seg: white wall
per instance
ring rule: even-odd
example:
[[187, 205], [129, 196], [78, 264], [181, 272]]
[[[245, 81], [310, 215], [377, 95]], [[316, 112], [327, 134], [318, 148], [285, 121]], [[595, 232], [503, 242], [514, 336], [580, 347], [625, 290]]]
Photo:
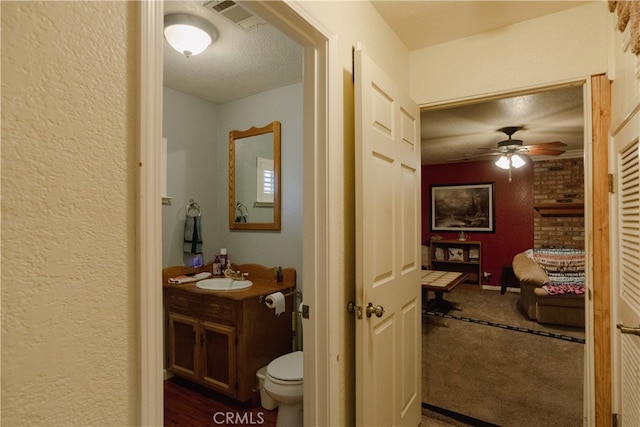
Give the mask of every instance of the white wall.
[[202, 212], [202, 224], [204, 259], [209, 262], [219, 252], [220, 230], [227, 222], [221, 222], [217, 208], [218, 194], [227, 187], [227, 179], [220, 181], [217, 156], [221, 154], [218, 148], [218, 108], [214, 103], [164, 87], [163, 92], [163, 134], [167, 139], [167, 196], [172, 197], [171, 205], [163, 205], [162, 214], [163, 266], [183, 265], [183, 255], [184, 225], [187, 205], [192, 198], [200, 207]]
[[[302, 83], [268, 91], [254, 96], [219, 105], [218, 143], [215, 168], [218, 172], [217, 181], [226, 183], [217, 194], [217, 217], [221, 219], [219, 247], [227, 247], [231, 261], [237, 263], [254, 263], [270, 266], [294, 267], [298, 274], [298, 285], [301, 289], [305, 285], [299, 282], [302, 276], [302, 179], [303, 175], [302, 162]], [[252, 127], [262, 127], [273, 121], [281, 121], [281, 172], [282, 176], [281, 191], [281, 231], [229, 230], [228, 223], [228, 146], [229, 130], [246, 130]]]
[[[202, 224], [205, 263], [210, 261], [226, 247], [231, 261], [237, 263], [251, 263], [273, 266], [294, 267], [301, 279], [302, 268], [302, 84], [294, 84], [228, 103], [219, 105], [164, 87], [163, 133], [168, 140], [168, 195], [173, 197], [171, 206], [163, 206], [163, 266], [183, 264], [182, 245], [187, 202], [192, 198], [202, 207]], [[281, 231], [230, 231], [228, 224], [228, 139], [230, 130], [245, 130], [254, 126], [261, 127], [276, 120], [281, 122], [282, 226]]]
[[411, 52], [411, 96], [418, 104], [424, 106], [543, 86], [580, 79], [607, 71], [607, 44], [610, 31], [607, 18], [609, 13], [606, 2], [596, 2], [496, 30]]

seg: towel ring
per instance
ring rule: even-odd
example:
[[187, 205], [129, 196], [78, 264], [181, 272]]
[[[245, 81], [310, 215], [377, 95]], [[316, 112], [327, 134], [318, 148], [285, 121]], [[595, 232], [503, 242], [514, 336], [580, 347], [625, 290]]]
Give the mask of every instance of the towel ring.
[[[192, 216], [193, 217], [197, 216], [201, 216], [201, 209], [199, 205], [192, 199], [190, 199], [190, 200], [186, 207], [186, 212], [188, 216]], [[197, 213], [193, 214], [189, 211], [193, 210]]]

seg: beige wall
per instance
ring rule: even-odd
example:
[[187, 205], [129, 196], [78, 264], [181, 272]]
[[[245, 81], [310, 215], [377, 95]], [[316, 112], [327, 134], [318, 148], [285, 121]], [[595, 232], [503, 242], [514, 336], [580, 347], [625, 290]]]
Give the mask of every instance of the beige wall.
[[[339, 41], [340, 61], [349, 79], [344, 85], [351, 86], [352, 48], [360, 42], [371, 58], [391, 77], [397, 80], [399, 86], [409, 92], [409, 52], [387, 25], [372, 5], [367, 1], [310, 1], [302, 0], [301, 5], [316, 19], [330, 31], [335, 34], [339, 34]], [[353, 90], [347, 86], [344, 90]]]
[[[3, 190], [2, 217], [2, 424], [6, 425], [136, 425], [139, 412], [138, 286], [135, 280], [135, 242], [137, 146], [137, 5], [133, 2], [2, 2], [2, 126], [3, 146], [2, 169]], [[309, 2], [304, 7], [323, 25], [339, 35], [340, 65], [343, 71], [344, 140], [334, 152], [341, 165], [334, 168], [347, 184], [336, 192], [334, 200], [348, 205], [341, 211], [353, 213], [353, 85], [351, 81], [351, 48], [361, 41], [372, 57], [408, 90], [408, 53], [368, 2], [345, 2], [336, 7], [329, 2]], [[340, 425], [353, 419], [353, 329], [345, 315], [331, 338], [337, 365], [332, 367], [342, 385], [332, 398]], [[338, 237], [343, 261], [342, 283], [333, 283], [338, 289], [335, 296], [343, 301], [353, 294], [353, 244], [351, 235]], [[352, 213], [344, 216], [344, 230], [353, 230]]]
[[[138, 310], [135, 253], [137, 114], [137, 6], [135, 2], [1, 2], [2, 32], [2, 425], [135, 425], [139, 414]], [[531, 86], [602, 71], [606, 68], [605, 28], [601, 18], [603, 3], [579, 8], [567, 23], [566, 33], [585, 38], [568, 52], [551, 48], [565, 38], [546, 39], [547, 26], [534, 23], [535, 33], [523, 29], [485, 35], [489, 45], [478, 44], [480, 39], [455, 42], [412, 53], [411, 57], [368, 2], [305, 2], [304, 7], [319, 23], [339, 36], [339, 61], [343, 74], [344, 140], [332, 142], [333, 170], [345, 187], [332, 189], [331, 198], [343, 215], [344, 234], [332, 236], [339, 250], [330, 256], [341, 259], [340, 280], [334, 283], [336, 307], [342, 308], [353, 293], [353, 134], [353, 86], [351, 80], [351, 48], [360, 40], [374, 60], [394, 79], [408, 88], [410, 70], [413, 99], [424, 104]], [[349, 425], [354, 417], [353, 320], [340, 308], [341, 317], [331, 319], [332, 370], [341, 382], [340, 390], [332, 390], [331, 404], [338, 405], [338, 425]], [[550, 67], [526, 67], [543, 59], [561, 72], [549, 74]], [[517, 57], [505, 55], [501, 43], [524, 55]], [[528, 48], [519, 49], [514, 36]]]
[[40, 425], [94, 425], [98, 426], [135, 425], [139, 410], [138, 310], [135, 253], [137, 114], [137, 5], [133, 2], [2, 2], [1, 1], [2, 105], [2, 426]]
[[590, 75], [607, 72], [607, 57], [610, 28], [608, 24], [608, 11], [606, 2], [595, 2], [589, 4], [485, 33], [411, 52], [411, 95], [418, 104], [424, 106], [543, 86], [585, 78]]

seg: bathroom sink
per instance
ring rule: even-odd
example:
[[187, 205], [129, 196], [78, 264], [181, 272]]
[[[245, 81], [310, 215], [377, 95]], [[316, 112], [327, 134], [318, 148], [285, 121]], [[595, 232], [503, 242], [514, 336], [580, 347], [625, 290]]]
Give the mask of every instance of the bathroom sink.
[[252, 286], [252, 282], [248, 280], [237, 280], [229, 278], [214, 278], [212, 279], [207, 279], [196, 282], [196, 287], [203, 289], [225, 291], [243, 289], [248, 288]]

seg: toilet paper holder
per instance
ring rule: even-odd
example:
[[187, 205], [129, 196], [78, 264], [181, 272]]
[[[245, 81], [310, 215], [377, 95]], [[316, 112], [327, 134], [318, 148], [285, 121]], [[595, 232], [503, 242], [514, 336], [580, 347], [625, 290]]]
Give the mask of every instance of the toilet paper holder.
[[[285, 297], [285, 298], [293, 295], [300, 296], [301, 296], [301, 292], [298, 290], [296, 289], [282, 295]], [[259, 299], [259, 303], [262, 304], [265, 300], [265, 299], [268, 295], [264, 296], [260, 296]]]

